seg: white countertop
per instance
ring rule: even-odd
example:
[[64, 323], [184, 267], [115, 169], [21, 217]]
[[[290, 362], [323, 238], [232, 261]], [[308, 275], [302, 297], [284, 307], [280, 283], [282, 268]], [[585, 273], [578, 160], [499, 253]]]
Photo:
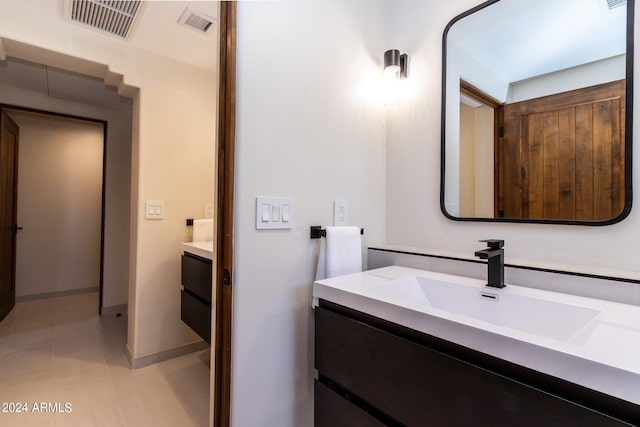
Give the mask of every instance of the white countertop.
[[501, 289], [491, 289], [491, 292], [512, 294], [595, 309], [601, 312], [590, 327], [590, 332], [585, 339], [567, 342], [516, 330], [442, 310], [406, 304], [373, 294], [367, 289], [393, 280], [411, 276], [422, 276], [444, 281], [474, 286], [484, 290], [486, 281], [402, 267], [394, 266], [313, 282], [313, 300], [324, 299], [461, 345], [619, 398], [640, 405], [640, 306], [635, 306], [511, 285]]
[[183, 250], [192, 254], [205, 258], [212, 260], [214, 252], [214, 241], [200, 241], [198, 242], [193, 242], [183, 243]]

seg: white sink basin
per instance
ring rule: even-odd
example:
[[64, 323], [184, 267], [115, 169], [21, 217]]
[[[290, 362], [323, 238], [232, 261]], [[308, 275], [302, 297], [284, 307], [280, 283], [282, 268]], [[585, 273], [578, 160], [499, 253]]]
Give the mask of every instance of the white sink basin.
[[640, 405], [640, 307], [508, 284], [504, 289], [496, 289], [485, 286], [486, 282], [482, 280], [398, 266], [390, 266], [382, 268], [314, 282], [313, 288], [314, 306], [323, 302], [336, 304], [517, 364]]
[[364, 293], [410, 308], [429, 308], [443, 311], [504, 327], [561, 341], [580, 341], [588, 336], [589, 326], [594, 324], [600, 313], [598, 310], [519, 295], [510, 294], [505, 290], [486, 287], [480, 287], [449, 282], [418, 276], [411, 276], [371, 286]]

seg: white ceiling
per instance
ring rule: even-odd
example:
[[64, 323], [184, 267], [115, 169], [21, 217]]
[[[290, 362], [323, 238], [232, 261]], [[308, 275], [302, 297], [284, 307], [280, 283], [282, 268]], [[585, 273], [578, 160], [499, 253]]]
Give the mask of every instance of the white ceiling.
[[[214, 19], [217, 15], [217, 1], [161, 1], [155, 0], [144, 2], [128, 40], [123, 42], [139, 48], [189, 64], [199, 68], [215, 71], [217, 64], [217, 23]], [[186, 7], [206, 15], [214, 22], [214, 26], [204, 34], [180, 25], [178, 21]]]
[[464, 18], [452, 26], [447, 36], [447, 43], [453, 43], [497, 76], [510, 83], [591, 62], [624, 54], [626, 50], [626, 4], [609, 11], [606, 0], [503, 0]]
[[[217, 22], [213, 19], [217, 14], [217, 3], [213, 1], [169, 1], [159, 0], [145, 1], [128, 39], [124, 40], [73, 22], [69, 18], [70, 0], [25, 0], [24, 5], [41, 15], [45, 14], [51, 19], [62, 21], [66, 25], [104, 37], [112, 43], [121, 43], [158, 54], [203, 69], [215, 71], [217, 66]], [[53, 68], [8, 57], [5, 61], [0, 61], [0, 84], [38, 92], [53, 97], [111, 107], [117, 107], [131, 102], [118, 95], [115, 89], [107, 86], [100, 80]], [[210, 17], [215, 25], [206, 33], [200, 33], [180, 25], [178, 21], [186, 7]]]

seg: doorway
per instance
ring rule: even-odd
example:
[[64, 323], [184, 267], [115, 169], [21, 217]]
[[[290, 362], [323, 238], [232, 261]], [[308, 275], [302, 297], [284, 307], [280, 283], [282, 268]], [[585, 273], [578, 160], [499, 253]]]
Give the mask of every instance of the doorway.
[[17, 235], [16, 262], [16, 296], [17, 300], [58, 296], [74, 293], [97, 291], [101, 288], [102, 274], [103, 176], [105, 123], [22, 110], [7, 110], [10, 117], [17, 123], [21, 134], [19, 151], [18, 174], [17, 222], [20, 228]]
[[[94, 309], [102, 314], [123, 313], [127, 310], [129, 266], [131, 175], [132, 99], [121, 96], [101, 79], [44, 65], [8, 55], [0, 64], [0, 107], [8, 108], [14, 114], [40, 114], [48, 118], [48, 123], [59, 123], [65, 120], [70, 123], [87, 123], [97, 128], [96, 137], [105, 149], [98, 148], [98, 154], [104, 163], [95, 164], [89, 170], [102, 170], [105, 177], [99, 176], [101, 196], [89, 203], [103, 216], [99, 225], [99, 238], [97, 262], [82, 267], [93, 270], [93, 280], [77, 280], [83, 284], [74, 288], [89, 287], [101, 288], [99, 305]], [[34, 294], [73, 290], [74, 287], [60, 285], [49, 291], [42, 288], [28, 289], [22, 293], [18, 292], [18, 298]], [[80, 214], [68, 222], [75, 222], [74, 233], [88, 225]], [[18, 239], [35, 236], [34, 226], [21, 226], [25, 227], [18, 235]], [[36, 185], [28, 192], [38, 194], [45, 191], [47, 187]], [[88, 165], [83, 158], [75, 162], [86, 169]], [[41, 198], [50, 197], [54, 192], [49, 190]], [[40, 222], [52, 222], [53, 216], [45, 216], [46, 220]], [[49, 257], [46, 262], [52, 262], [58, 258]], [[57, 276], [60, 266], [53, 266]], [[53, 162], [42, 161], [47, 166]], [[100, 272], [95, 275], [96, 265]], [[67, 175], [66, 180], [74, 182]], [[103, 239], [103, 249], [99, 246]], [[68, 247], [72, 242], [66, 241]]]
[[[93, 241], [98, 240], [91, 250], [98, 255], [93, 262], [82, 267], [93, 271], [91, 280], [75, 280], [76, 286], [71, 283], [62, 285], [61, 265], [65, 265], [68, 273], [70, 261], [57, 265], [58, 255], [45, 257], [53, 272], [47, 281], [59, 284], [53, 286], [18, 289], [18, 298], [32, 295], [71, 291], [85, 287], [100, 289], [99, 305], [94, 309], [102, 314], [124, 313], [127, 308], [129, 269], [131, 175], [132, 99], [121, 96], [99, 79], [8, 56], [5, 60], [0, 62], [0, 107], [9, 109], [12, 115], [20, 114], [26, 117], [31, 114], [30, 122], [39, 114], [56, 129], [61, 122], [89, 124], [95, 128], [95, 138], [104, 149], [98, 147], [92, 158], [103, 157], [90, 168], [85, 158], [75, 162], [87, 172], [98, 170], [105, 173], [97, 178], [99, 190], [98, 199], [76, 201], [80, 206], [72, 210], [72, 217], [63, 223], [71, 230], [65, 235], [67, 248], [75, 243], [69, 237], [79, 234], [81, 228], [89, 227], [84, 215], [73, 216], [73, 212], [82, 212], [84, 207], [90, 206], [102, 217], [98, 219], [98, 235], [92, 234]], [[37, 228], [53, 222], [53, 217], [46, 207], [38, 209], [40, 220], [29, 219], [39, 227], [20, 225], [24, 227], [18, 235], [18, 239], [29, 238], [35, 239]], [[46, 185], [35, 185], [28, 193], [42, 194], [41, 200], [56, 193], [49, 188], [49, 182], [45, 180]], [[65, 174], [64, 179], [75, 185], [82, 183], [87, 176], [74, 180]], [[64, 159], [54, 161], [40, 160], [43, 165], [62, 165]], [[32, 275], [36, 273], [26, 268], [22, 270]], [[78, 88], [82, 88], [81, 98], [78, 94]], [[95, 213], [92, 227], [95, 231]]]
[[463, 217], [493, 217], [494, 209], [494, 176], [495, 150], [494, 146], [495, 132], [495, 109], [501, 104], [469, 84], [461, 80], [460, 87], [460, 189], [459, 215]]
[[[221, 39], [219, 52], [221, 57], [228, 57], [229, 59], [225, 66], [221, 65], [220, 76], [220, 85], [228, 89], [225, 96], [220, 95], [220, 104], [224, 103], [227, 113], [223, 121], [220, 114], [219, 126], [225, 129], [220, 131], [225, 135], [226, 147], [220, 147], [220, 152], [225, 151], [228, 160], [233, 158], [232, 143], [233, 145], [233, 115], [235, 108], [235, 57], [229, 52], [231, 45], [235, 53], [235, 16], [228, 25], [221, 22], [220, 26], [226, 29], [219, 31], [228, 36], [223, 43]], [[116, 248], [120, 254], [124, 254], [125, 258], [122, 263], [118, 262], [106, 265], [105, 274], [114, 271], [121, 271], [128, 275], [130, 270], [132, 272], [131, 277], [127, 277], [122, 283], [136, 283], [142, 279], [147, 280], [147, 271], [139, 267], [146, 267], [150, 265], [154, 265], [155, 261], [150, 263], [148, 259], [139, 254], [134, 252], [138, 242], [132, 238], [131, 245], [122, 246]], [[228, 278], [225, 285], [224, 293], [230, 297], [231, 293], [231, 281], [233, 276], [231, 271], [232, 239], [233, 210], [226, 208], [223, 230], [229, 230], [219, 233], [219, 239], [222, 240], [224, 235], [225, 245], [227, 249], [224, 253], [224, 257], [219, 264], [219, 270], [217, 275]], [[132, 133], [129, 127], [129, 135], [133, 134], [138, 135], [141, 128], [145, 130], [145, 141], [158, 141], [163, 142], [167, 139], [165, 135], [158, 135], [158, 138], [149, 137], [150, 130], [158, 127], [152, 127], [148, 122], [142, 123], [139, 121], [141, 110], [145, 113], [142, 117], [146, 119], [157, 117], [161, 117], [164, 112], [157, 109], [153, 111], [154, 115], [150, 117], [147, 113], [149, 104], [157, 104], [160, 106], [163, 104], [171, 105], [171, 102], [166, 102], [166, 97], [162, 99], [158, 97], [153, 98], [149, 97], [147, 100], [152, 102], [145, 102], [143, 110], [140, 103], [134, 105], [134, 116], [136, 119], [134, 123], [135, 128]], [[143, 239], [148, 239], [151, 234], [150, 230], [150, 223], [141, 221], [138, 225], [136, 214], [141, 206], [132, 206], [128, 203], [122, 203], [119, 207], [120, 211], [132, 213], [132, 221], [124, 226], [113, 225], [108, 223], [106, 228], [111, 231], [115, 230], [135, 236], [141, 234]], [[227, 345], [221, 345], [215, 350], [219, 353], [224, 353], [224, 357], [220, 357], [221, 362], [217, 363], [212, 363], [212, 365], [225, 366], [227, 368], [215, 370], [219, 377], [223, 377], [223, 372], [227, 371], [222, 381], [224, 383], [223, 388], [228, 390], [220, 394], [227, 397], [218, 407], [226, 407], [228, 415], [228, 393], [230, 378], [229, 371], [230, 373], [230, 347]], [[134, 345], [131, 349], [133, 354], [147, 354], [150, 340], [144, 341], [137, 338], [150, 336], [145, 329], [138, 334], [138, 324], [129, 324], [129, 334]], [[226, 343], [230, 342], [230, 329], [231, 313], [230, 308], [231, 304], [229, 298], [224, 297], [226, 308], [219, 311], [225, 320], [218, 323], [221, 327], [220, 335], [228, 337]], [[134, 302], [136, 301], [141, 302], [142, 308], [151, 304], [143, 304], [147, 301], [151, 301], [156, 302], [156, 299], [150, 299], [150, 294], [147, 288], [141, 289], [132, 289], [130, 301]], [[143, 196], [151, 190], [147, 187], [144, 194], [141, 190], [139, 195], [137, 190], [141, 188], [138, 184], [138, 170], [135, 177], [127, 177], [129, 184], [133, 181], [133, 185], [127, 186], [133, 193], [131, 199], [135, 201], [139, 199], [139, 196]], [[89, 60], [85, 63], [83, 59], [75, 58], [64, 58], [73, 60], [70, 64], [74, 65], [73, 70], [85, 70], [89, 68]], [[233, 201], [232, 187], [229, 183], [225, 186], [225, 190], [218, 193], [228, 200]], [[109, 147], [110, 151], [114, 147], [110, 144], [113, 133], [119, 131], [120, 126], [111, 126], [111, 122], [109, 122]], [[231, 1], [228, 5], [226, 2], [220, 5], [221, 11], [221, 15], [226, 16], [225, 9], [235, 10], [235, 5]], [[25, 52], [34, 53], [28, 58], [32, 60], [40, 60], [42, 52], [28, 48]], [[231, 178], [227, 181], [232, 183], [233, 175], [233, 164], [227, 163], [225, 167], [225, 174]], [[18, 54], [18, 50], [23, 46], [16, 42], [11, 47], [11, 49], [6, 49], [8, 54]], [[134, 148], [132, 153], [136, 162], [141, 154], [136, 141], [134, 141]], [[110, 81], [118, 81], [122, 82], [122, 76], [120, 76], [109, 73]], [[151, 314], [138, 312], [138, 318], [155, 319]], [[165, 170], [162, 174], [158, 173], [157, 176], [161, 179], [155, 179], [154, 182], [162, 182], [167, 174]], [[107, 189], [110, 185], [109, 179], [113, 178], [114, 174], [110, 174], [107, 170]], [[159, 309], [165, 309], [170, 306], [169, 302], [162, 301], [163, 305]], [[115, 206], [109, 202], [109, 190], [107, 190], [107, 201], [106, 206]], [[154, 75], [154, 78], [149, 78], [149, 82], [156, 83], [158, 75]], [[214, 115], [208, 115], [203, 119], [211, 122]], [[108, 256], [111, 245], [107, 242], [105, 250]], [[146, 183], [149, 176], [150, 176], [147, 168], [144, 177]], [[141, 342], [143, 350], [137, 349], [135, 344]], [[174, 199], [176, 191], [172, 189], [170, 195]], [[160, 277], [160, 280], [164, 286], [167, 279]], [[181, 186], [179, 192], [184, 193], [185, 186]], [[161, 228], [158, 223], [153, 223], [154, 228]], [[157, 158], [155, 162], [147, 162], [154, 166], [158, 163]], [[85, 92], [76, 90], [74, 96]], [[137, 92], [133, 95], [129, 95], [130, 92], [126, 92], [127, 96], [137, 96]], [[164, 123], [160, 120], [155, 120], [155, 124]], [[186, 153], [186, 150], [180, 150], [175, 153]], [[154, 295], [160, 287], [156, 286], [154, 291]], [[149, 156], [149, 153], [145, 151], [142, 155]], [[180, 219], [181, 224], [185, 224], [183, 218]], [[124, 287], [125, 297], [128, 290]], [[109, 213], [107, 212], [107, 223], [109, 220]], [[193, 52], [192, 48], [184, 51]], [[178, 144], [171, 144], [172, 149]], [[128, 88], [134, 91], [138, 90], [134, 88]], [[218, 281], [220, 288], [222, 281]], [[86, 37], [90, 42], [92, 38]], [[150, 197], [159, 197], [154, 195], [150, 195]], [[155, 313], [159, 311], [156, 306]], [[222, 257], [222, 252], [217, 256]], [[64, 62], [58, 60], [58, 64]], [[164, 289], [169, 287], [167, 283]], [[1, 93], [4, 97], [6, 92]], [[78, 69], [74, 66], [78, 64]], [[227, 18], [221, 18], [222, 21]], [[222, 73], [226, 76], [224, 79]], [[190, 97], [181, 97], [180, 99]], [[164, 224], [169, 222], [165, 220]], [[105, 276], [105, 282], [108, 280]], [[134, 297], [139, 299], [134, 300]], [[155, 333], [155, 331], [150, 332]]]

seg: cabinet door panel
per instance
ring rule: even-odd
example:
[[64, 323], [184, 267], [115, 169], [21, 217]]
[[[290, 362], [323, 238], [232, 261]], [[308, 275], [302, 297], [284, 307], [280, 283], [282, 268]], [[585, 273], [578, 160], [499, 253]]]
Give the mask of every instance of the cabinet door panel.
[[320, 307], [316, 309], [315, 354], [315, 366], [321, 374], [387, 415], [407, 426], [440, 425], [453, 426], [486, 425], [496, 426], [533, 425], [558, 426], [621, 425], [614, 420], [569, 402], [433, 350], [416, 343]]
[[181, 291], [181, 320], [185, 323], [209, 344], [211, 343], [211, 308], [207, 306], [201, 301], [185, 291]]
[[181, 279], [182, 284], [190, 293], [194, 294], [208, 303], [211, 304], [212, 292], [212, 264], [210, 260], [199, 258], [189, 255], [182, 255], [182, 275]]
[[383, 427], [384, 424], [371, 416], [321, 383], [316, 380], [314, 383], [314, 427], [334, 427], [338, 426], [349, 427]]

